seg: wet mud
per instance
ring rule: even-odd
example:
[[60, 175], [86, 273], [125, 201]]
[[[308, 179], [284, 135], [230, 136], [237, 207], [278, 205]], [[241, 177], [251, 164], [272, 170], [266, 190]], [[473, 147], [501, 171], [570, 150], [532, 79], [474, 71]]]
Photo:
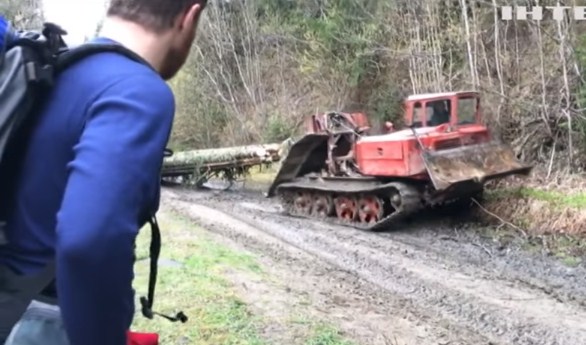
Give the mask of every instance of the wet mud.
[[321, 301], [318, 310], [326, 317], [338, 322], [343, 329], [362, 344], [464, 344], [569, 345], [586, 344], [586, 267], [569, 268], [551, 258], [500, 245], [471, 231], [447, 224], [438, 224], [425, 219], [415, 222], [407, 229], [391, 232], [369, 232], [284, 215], [275, 199], [266, 199], [258, 190], [196, 191], [177, 186], [164, 188], [162, 203], [187, 216], [218, 237], [259, 255], [271, 269], [271, 273], [287, 282], [286, 290], [293, 293], [314, 295], [313, 301]]

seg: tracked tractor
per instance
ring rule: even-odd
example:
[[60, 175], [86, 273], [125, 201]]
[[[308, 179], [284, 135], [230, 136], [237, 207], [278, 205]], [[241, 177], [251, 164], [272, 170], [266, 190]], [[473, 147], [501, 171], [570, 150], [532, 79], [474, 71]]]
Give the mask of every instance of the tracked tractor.
[[487, 127], [483, 125], [479, 93], [470, 91], [413, 95], [403, 100], [404, 128], [398, 129], [387, 123], [383, 134], [371, 135], [368, 120], [364, 113], [329, 112], [309, 118], [306, 124], [307, 133], [292, 145], [267, 193], [267, 197], [279, 197], [286, 212], [293, 216], [312, 218], [367, 230], [380, 230], [391, 229], [401, 221], [427, 208], [454, 202], [479, 195], [488, 181], [512, 175], [528, 175], [533, 167], [517, 160], [511, 148], [492, 137]]

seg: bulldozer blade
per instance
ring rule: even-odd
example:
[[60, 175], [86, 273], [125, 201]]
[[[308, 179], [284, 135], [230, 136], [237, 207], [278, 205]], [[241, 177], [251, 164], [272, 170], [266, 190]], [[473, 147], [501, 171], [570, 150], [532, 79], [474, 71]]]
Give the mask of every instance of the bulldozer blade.
[[422, 156], [429, 175], [436, 190], [440, 191], [445, 190], [457, 184], [465, 184], [471, 182], [482, 184], [490, 180], [505, 177], [511, 175], [528, 175], [533, 167], [525, 165], [517, 160], [512, 150], [509, 146], [496, 142], [466, 146], [445, 150], [424, 152]]
[[318, 172], [322, 169], [327, 157], [327, 147], [329, 136], [326, 134], [307, 134], [291, 146], [287, 155], [284, 160], [282, 160], [280, 168], [266, 195], [268, 197], [273, 197], [278, 186], [284, 182], [288, 182], [299, 176], [312, 172]]

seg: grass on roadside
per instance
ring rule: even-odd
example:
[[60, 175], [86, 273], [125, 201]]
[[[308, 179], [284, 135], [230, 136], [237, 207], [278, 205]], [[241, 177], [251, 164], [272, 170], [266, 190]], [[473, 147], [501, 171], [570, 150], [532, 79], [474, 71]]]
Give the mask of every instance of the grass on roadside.
[[570, 191], [564, 192], [553, 189], [538, 188], [526, 185], [524, 186], [503, 186], [492, 189], [487, 189], [482, 207], [478, 214], [482, 220], [507, 225], [499, 230], [491, 229], [487, 230], [488, 234], [500, 243], [506, 244], [512, 241], [517, 236], [511, 236], [515, 232], [522, 231], [522, 248], [531, 252], [539, 252], [555, 257], [567, 266], [574, 267], [583, 263], [583, 258], [586, 254], [586, 200], [586, 193], [579, 191]]
[[247, 178], [247, 180], [256, 183], [263, 183], [267, 184], [272, 182], [278, 171], [280, 163], [276, 162], [268, 167], [263, 166], [250, 169], [250, 174]]
[[347, 340], [342, 336], [338, 330], [327, 325], [316, 325], [312, 330], [310, 335], [306, 341], [304, 345], [355, 345], [354, 343]]
[[[172, 323], [158, 316], [153, 320], [147, 320], [137, 311], [132, 330], [159, 333], [161, 344], [231, 344], [254, 345], [266, 344], [256, 333], [257, 318], [249, 314], [246, 307], [238, 297], [233, 293], [229, 284], [222, 276], [221, 271], [226, 267], [260, 273], [260, 268], [252, 257], [231, 251], [203, 237], [203, 233], [186, 221], [178, 218], [160, 217], [160, 223], [163, 234], [163, 246], [159, 268], [159, 275], [155, 299], [155, 311], [171, 314], [181, 310], [190, 318], [186, 324]], [[134, 285], [138, 296], [143, 296], [146, 292], [148, 277], [148, 250], [150, 238], [150, 230], [146, 227], [139, 236], [137, 243], [137, 259], [147, 259], [137, 262], [135, 269], [136, 276]]]
[[516, 187], [503, 187], [492, 189], [487, 189], [483, 206], [488, 213], [511, 223], [525, 230], [532, 235], [560, 234], [569, 235], [586, 235], [586, 192], [571, 192], [563, 193], [558, 191], [524, 186]]
[[582, 192], [576, 192], [567, 194], [556, 191], [552, 191], [522, 186], [518, 187], [492, 190], [487, 194], [492, 198], [507, 197], [526, 198], [530, 198], [550, 203], [551, 206], [559, 209], [568, 207], [577, 208], [582, 208], [586, 209], [586, 193]]
[[[257, 331], [270, 320], [263, 319], [263, 315], [252, 315], [225, 275], [226, 269], [240, 271], [264, 278], [265, 274], [253, 256], [231, 250], [207, 238], [205, 231], [182, 216], [172, 213], [162, 213], [159, 217], [163, 240], [163, 246], [159, 262], [159, 274], [154, 307], [155, 311], [172, 315], [181, 310], [190, 318], [186, 324], [172, 323], [160, 317], [150, 320], [142, 317], [138, 303], [132, 330], [140, 332], [154, 332], [160, 334], [160, 344], [205, 345], [274, 345], [267, 339], [263, 339]], [[341, 336], [335, 328], [312, 320], [307, 320], [307, 338], [296, 339], [295, 344], [312, 345], [353, 345]], [[137, 241], [135, 279], [136, 298], [146, 295], [148, 278], [148, 252], [150, 241], [150, 229], [145, 226]]]

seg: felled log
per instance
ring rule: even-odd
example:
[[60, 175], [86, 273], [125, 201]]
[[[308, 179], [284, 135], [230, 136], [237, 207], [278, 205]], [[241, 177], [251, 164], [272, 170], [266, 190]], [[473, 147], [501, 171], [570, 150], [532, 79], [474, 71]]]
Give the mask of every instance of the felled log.
[[237, 159], [256, 158], [272, 159], [273, 156], [278, 153], [280, 146], [279, 144], [270, 144], [266, 145], [255, 145], [231, 147], [208, 149], [186, 151], [173, 153], [173, 156], [165, 158], [165, 163], [170, 164], [181, 163], [179, 164], [202, 163], [214, 163], [237, 160]]
[[229, 169], [235, 169], [271, 163], [279, 160], [279, 154], [280, 144], [268, 144], [266, 145], [255, 145], [232, 147], [196, 150], [177, 152], [170, 157], [164, 158], [162, 173], [163, 177], [169, 177], [204, 173]]

